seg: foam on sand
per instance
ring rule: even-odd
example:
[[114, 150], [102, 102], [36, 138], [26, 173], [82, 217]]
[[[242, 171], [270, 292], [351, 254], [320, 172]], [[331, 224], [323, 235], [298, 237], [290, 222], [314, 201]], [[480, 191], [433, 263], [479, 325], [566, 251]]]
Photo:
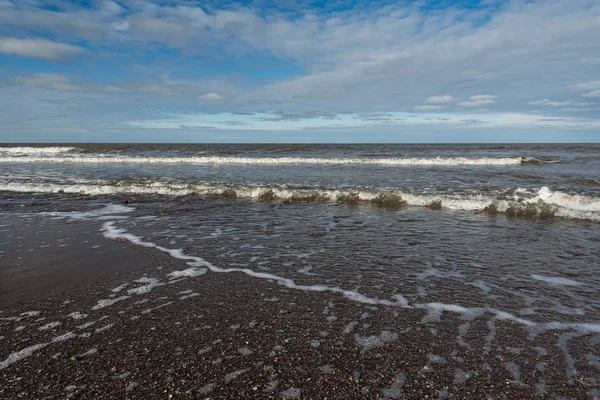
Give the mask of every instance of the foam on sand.
[[373, 336], [363, 337], [356, 335], [355, 338], [357, 344], [362, 347], [361, 353], [366, 352], [374, 348], [383, 346], [394, 341], [398, 340], [399, 337], [397, 333], [387, 331], [383, 331], [379, 336]]
[[551, 277], [534, 274], [532, 274], [531, 277], [536, 280], [545, 282], [552, 285], [573, 286], [579, 286], [583, 284], [581, 283], [567, 278], [559, 277]]
[[97, 310], [111, 306], [119, 302], [130, 298], [130, 296], [119, 296], [121, 297], [110, 299], [106, 299], [98, 300], [97, 304], [91, 308], [93, 309], [91, 310]]
[[76, 320], [78, 320], [82, 319], [87, 318], [88, 314], [83, 313], [79, 312], [74, 312], [68, 315], [68, 317], [70, 317]]
[[35, 352], [44, 348], [53, 343], [66, 341], [77, 336], [72, 332], [68, 332], [64, 334], [56, 337], [55, 337], [49, 342], [42, 343], [34, 345], [28, 347], [18, 351], [10, 354], [5, 360], [0, 362], [0, 370], [4, 369], [15, 362], [19, 361], [25, 358], [31, 356]]
[[136, 283], [140, 283], [144, 284], [135, 288], [130, 289], [126, 292], [130, 295], [139, 295], [148, 293], [152, 291], [156, 287], [163, 286], [166, 284], [162, 282], [155, 278], [145, 277], [140, 278], [134, 281]]
[[172, 279], [177, 279], [183, 277], [197, 277], [203, 275], [207, 272], [207, 268], [200, 268], [195, 267], [188, 269], [179, 271], [175, 271], [167, 275]]
[[252, 277], [270, 280], [290, 289], [317, 292], [327, 292], [340, 294], [350, 300], [369, 305], [378, 305], [412, 309], [418, 309], [425, 310], [439, 316], [444, 312], [459, 314], [466, 320], [472, 319], [486, 313], [492, 314], [495, 319], [503, 321], [509, 321], [521, 325], [536, 333], [552, 330], [570, 330], [585, 333], [600, 333], [600, 322], [586, 323], [559, 322], [557, 321], [540, 323], [518, 317], [507, 312], [490, 307], [465, 307], [460, 305], [435, 302], [431, 303], [417, 303], [409, 304], [405, 297], [396, 295], [390, 299], [381, 299], [366, 296], [356, 291], [344, 289], [335, 286], [315, 285], [305, 285], [297, 284], [294, 280], [269, 273], [259, 272], [246, 268], [223, 268], [216, 266], [200, 257], [187, 255], [180, 249], [170, 249], [151, 242], [146, 242], [141, 238], [116, 227], [114, 222], [105, 222], [102, 229], [105, 237], [116, 240], [127, 240], [134, 244], [156, 249], [171, 255], [175, 258], [188, 261], [188, 265], [195, 267], [203, 267], [213, 272], [224, 273], [243, 273]]
[[62, 323], [57, 321], [53, 322], [51, 322], [45, 325], [38, 328], [38, 330], [40, 330], [41, 331], [55, 328], [61, 325], [62, 325]]
[[108, 204], [102, 208], [85, 212], [44, 212], [39, 214], [46, 215], [58, 218], [85, 219], [96, 219], [100, 217], [111, 216], [114, 220], [114, 214], [120, 214], [132, 212], [136, 209], [132, 207], [125, 206], [118, 204]]
[[1, 370], [7, 367], [11, 364], [25, 358], [30, 356], [36, 351], [42, 349], [51, 343], [42, 343], [40, 344], [33, 345], [11, 354], [3, 361], [0, 362], [0, 370]]

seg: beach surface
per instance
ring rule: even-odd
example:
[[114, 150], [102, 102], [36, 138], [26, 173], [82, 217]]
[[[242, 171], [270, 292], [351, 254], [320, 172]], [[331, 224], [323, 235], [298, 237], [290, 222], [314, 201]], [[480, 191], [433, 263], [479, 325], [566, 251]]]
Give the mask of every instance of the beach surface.
[[[44, 213], [38, 208], [29, 214], [4, 212], [2, 222], [2, 281], [0, 303], [0, 398], [163, 399], [295, 398], [304, 399], [491, 399], [559, 398], [578, 399], [598, 399], [600, 335], [595, 324], [556, 327], [531, 325], [495, 311], [473, 313], [443, 305], [443, 295], [426, 307], [411, 306], [398, 296], [395, 303], [370, 301], [349, 292], [291, 286], [284, 281], [237, 270], [219, 271], [199, 261], [157, 245], [153, 246], [113, 225], [123, 210], [114, 205], [99, 211]], [[217, 247], [203, 247], [204, 259], [220, 259]]]

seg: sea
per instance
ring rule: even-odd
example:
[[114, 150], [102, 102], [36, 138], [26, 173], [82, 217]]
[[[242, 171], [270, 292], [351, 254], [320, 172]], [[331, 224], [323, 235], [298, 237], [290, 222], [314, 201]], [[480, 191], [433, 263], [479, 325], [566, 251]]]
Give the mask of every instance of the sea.
[[[0, 214], [30, 214], [32, 205], [44, 215], [96, 220], [106, 238], [128, 241], [137, 246], [153, 247], [215, 273], [236, 271], [258, 279], [267, 279], [302, 292], [335, 292], [358, 304], [426, 310], [428, 322], [443, 324], [445, 314], [459, 315], [464, 323], [457, 335], [458, 345], [469, 329], [469, 322], [481, 317], [487, 321], [486, 344], [493, 349], [497, 334], [495, 324], [508, 321], [521, 327], [534, 347], [536, 337], [545, 332], [555, 332], [557, 345], [566, 359], [561, 363], [566, 381], [575, 381], [585, 361], [600, 369], [600, 144], [410, 144], [124, 144], [16, 145], [0, 145]], [[569, 344], [573, 337], [588, 341], [588, 348], [576, 358]], [[587, 377], [592, 395], [600, 395], [600, 377]]]

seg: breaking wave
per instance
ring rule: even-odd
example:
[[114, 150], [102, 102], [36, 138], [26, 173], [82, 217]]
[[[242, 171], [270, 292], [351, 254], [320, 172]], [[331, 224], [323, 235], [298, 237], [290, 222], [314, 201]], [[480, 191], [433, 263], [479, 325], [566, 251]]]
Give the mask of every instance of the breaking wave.
[[59, 147], [0, 147], [0, 154], [21, 155], [21, 156], [30, 155], [40, 155], [49, 154], [51, 155], [70, 152], [77, 149], [74, 147], [64, 147]]
[[4, 156], [0, 158], [0, 163], [78, 163], [95, 164], [118, 163], [141, 164], [184, 164], [207, 165], [285, 165], [302, 164], [345, 165], [349, 164], [372, 165], [404, 166], [505, 166], [538, 163], [536, 159], [520, 157], [492, 158], [467, 158], [463, 157], [439, 158], [324, 158], [302, 157], [262, 157], [258, 158], [246, 157], [155, 157], [133, 156], [118, 156], [106, 154], [86, 155], [78, 154], [55, 156], [56, 153], [67, 152], [75, 148], [48, 148], [40, 149], [51, 156], [46, 156], [40, 152], [35, 153], [36, 148], [27, 148], [29, 153], [25, 152], [21, 153], [10, 151], [15, 154], [32, 155], [27, 157]]
[[515, 189], [496, 194], [489, 193], [476, 195], [456, 194], [424, 194], [398, 190], [353, 188], [344, 188], [298, 187], [283, 185], [245, 185], [204, 182], [167, 181], [148, 179], [114, 181], [96, 180], [59, 183], [45, 183], [30, 181], [0, 183], [0, 191], [31, 193], [54, 193], [77, 194], [96, 196], [107, 195], [125, 195], [198, 196], [222, 198], [241, 198], [261, 201], [302, 202], [326, 202], [352, 204], [370, 204], [389, 208], [418, 207], [422, 208], [484, 212], [491, 214], [501, 213], [511, 217], [538, 218], [548, 218], [557, 217], [588, 220], [600, 222], [600, 198], [568, 194], [545, 187], [533, 192], [522, 189]]

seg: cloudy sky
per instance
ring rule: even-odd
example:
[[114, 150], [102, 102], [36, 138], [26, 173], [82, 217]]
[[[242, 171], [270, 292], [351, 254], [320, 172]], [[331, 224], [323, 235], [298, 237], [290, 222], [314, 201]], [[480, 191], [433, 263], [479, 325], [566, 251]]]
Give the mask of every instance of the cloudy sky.
[[225, 1], [153, 0], [0, 0], [0, 142], [543, 142], [600, 142], [600, 0], [489, 0], [343, 1], [260, 0], [230, 3]]

